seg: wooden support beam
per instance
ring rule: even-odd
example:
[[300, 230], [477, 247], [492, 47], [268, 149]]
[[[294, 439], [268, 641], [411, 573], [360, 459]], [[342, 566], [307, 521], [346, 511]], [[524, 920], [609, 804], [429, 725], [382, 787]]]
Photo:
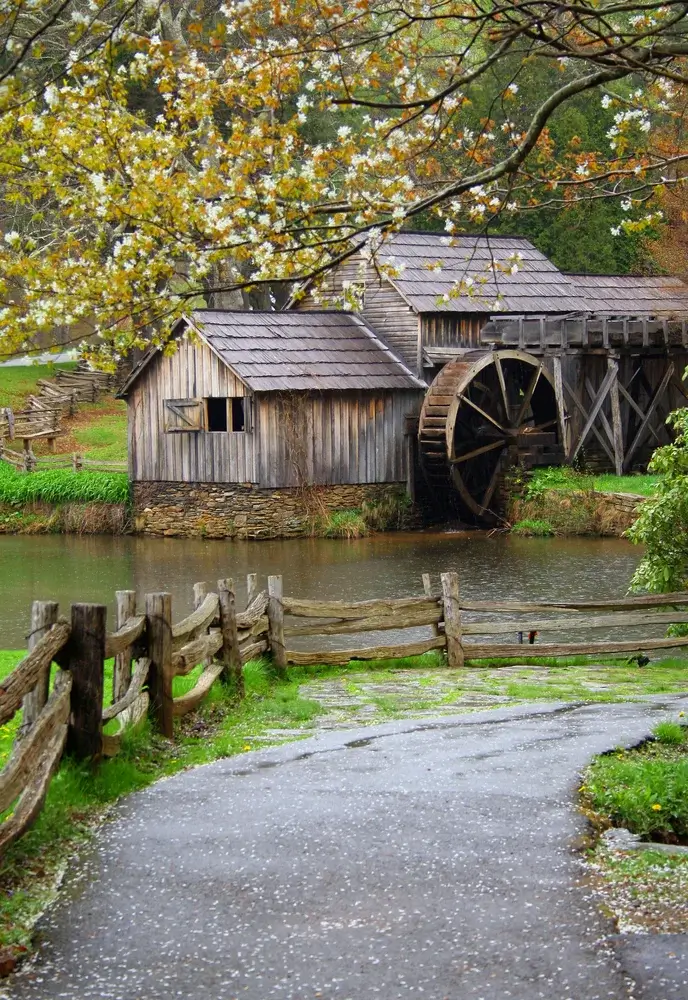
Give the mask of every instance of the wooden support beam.
[[[558, 419], [561, 442], [566, 457], [568, 458], [570, 448], [569, 431], [564, 395], [561, 356], [556, 354], [552, 359], [553, 365], [553, 376]], [[565, 319], [562, 323], [562, 332], [565, 326]]]
[[630, 469], [633, 456], [646, 434], [650, 419], [660, 403], [661, 398], [673, 376], [674, 370], [674, 366], [673, 362], [669, 362], [668, 368], [664, 375], [651, 400], [648, 408], [643, 418], [636, 434], [626, 454], [624, 461], [624, 466], [625, 470]]
[[[623, 385], [619, 381], [619, 391], [620, 393], [628, 403], [630, 407], [634, 410], [641, 420], [644, 418], [645, 414], [642, 409]], [[650, 424], [649, 429], [659, 444], [661, 444], [661, 440], [655, 429]]]
[[247, 574], [247, 598], [246, 607], [248, 608], [257, 595], [258, 591], [258, 577], [257, 573]]
[[[587, 409], [582, 402], [575, 391], [569, 384], [565, 378], [563, 384], [571, 399], [582, 415], [587, 424], [590, 422], [590, 428], [613, 464], [614, 458], [613, 451], [595, 425], [594, 421], [590, 421], [590, 416]], [[580, 447], [581, 440], [579, 435], [578, 450], [571, 452], [570, 461], [573, 461]]]
[[72, 676], [70, 723], [66, 749], [78, 759], [97, 759], [102, 754], [102, 712], [104, 681], [104, 666], [107, 608], [101, 604], [72, 604], [70, 641], [67, 648], [68, 668]]
[[[610, 369], [607, 373], [604, 379], [589, 413], [585, 424], [572, 451], [571, 461], [575, 460], [577, 455], [592, 429], [594, 424], [611, 388], [612, 385], [616, 378], [616, 370]], [[613, 462], [614, 458], [612, 453], [610, 456]]]
[[615, 472], [618, 477], [623, 474], [624, 450], [623, 433], [620, 408], [618, 371], [619, 367], [617, 359], [610, 357], [608, 361], [608, 369], [614, 376], [609, 390], [611, 407]]
[[[34, 689], [24, 697], [22, 708], [23, 714], [19, 735], [20, 739], [29, 731], [37, 719], [48, 699], [50, 674], [50, 664], [46, 664]], [[38, 642], [50, 629], [57, 620], [59, 607], [55, 602], [34, 601], [32, 607], [30, 631], [28, 641], [28, 648], [29, 652], [34, 649]]]
[[[599, 421], [602, 428], [605, 432], [611, 448], [613, 449], [614, 445], [614, 441], [612, 428], [606, 415], [602, 409], [599, 414]], [[589, 377], [585, 377], [584, 387], [590, 398], [591, 403], [594, 403], [596, 396], [596, 391]]]

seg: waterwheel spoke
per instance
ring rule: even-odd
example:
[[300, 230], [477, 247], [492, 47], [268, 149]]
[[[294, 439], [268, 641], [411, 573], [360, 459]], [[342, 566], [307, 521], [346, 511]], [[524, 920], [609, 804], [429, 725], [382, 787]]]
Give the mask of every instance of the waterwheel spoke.
[[504, 448], [506, 445], [506, 441], [502, 439], [483, 446], [482, 446], [455, 458], [450, 459], [450, 464], [455, 465], [462, 463], [487, 452], [499, 448]]
[[483, 512], [486, 510], [491, 501], [499, 480], [501, 472], [501, 462], [499, 459], [496, 464], [487, 488], [483, 496], [481, 507]]
[[493, 425], [504, 434], [508, 433], [506, 429], [484, 410], [470, 399], [468, 396], [462, 393], [459, 397], [461, 401], [472, 407], [475, 410], [486, 420]]
[[559, 421], [558, 417], [541, 424], [532, 426], [527, 429], [534, 432], [541, 431], [551, 427], [559, 425]]
[[495, 367], [503, 399], [505, 416], [507, 423], [510, 423], [510, 407], [505, 379], [501, 361], [498, 355], [494, 355], [494, 359]]
[[542, 372], [542, 362], [541, 362], [532, 377], [529, 385], [527, 389], [519, 411], [515, 426], [519, 429], [529, 405]]

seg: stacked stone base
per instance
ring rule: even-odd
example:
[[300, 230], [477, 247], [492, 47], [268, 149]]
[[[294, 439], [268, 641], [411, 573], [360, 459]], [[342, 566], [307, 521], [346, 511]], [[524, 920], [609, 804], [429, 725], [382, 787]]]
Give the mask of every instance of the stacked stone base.
[[377, 503], [388, 498], [399, 499], [405, 494], [405, 483], [328, 485], [298, 489], [264, 489], [248, 484], [183, 483], [179, 482], [135, 482], [133, 486], [134, 523], [136, 532], [148, 535], [183, 537], [258, 539], [294, 537], [312, 534], [319, 516], [335, 510], [359, 509], [364, 502]]

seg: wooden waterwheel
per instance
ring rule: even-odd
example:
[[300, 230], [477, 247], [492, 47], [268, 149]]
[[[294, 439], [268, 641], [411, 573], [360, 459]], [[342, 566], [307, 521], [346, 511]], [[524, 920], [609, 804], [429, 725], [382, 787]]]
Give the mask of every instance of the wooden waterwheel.
[[434, 495], [450, 493], [457, 497], [462, 513], [481, 522], [494, 520], [492, 507], [498, 485], [508, 467], [518, 464], [526, 468], [546, 464], [559, 464], [563, 461], [556, 398], [553, 382], [540, 359], [519, 350], [500, 350], [491, 352], [475, 352], [445, 366], [432, 383], [424, 400], [419, 423], [419, 454], [425, 478]]

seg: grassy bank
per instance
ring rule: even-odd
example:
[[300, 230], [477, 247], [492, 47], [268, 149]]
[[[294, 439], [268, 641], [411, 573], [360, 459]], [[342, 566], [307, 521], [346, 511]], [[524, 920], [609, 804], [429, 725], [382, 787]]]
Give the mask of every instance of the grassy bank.
[[631, 494], [638, 497], [651, 496], [660, 477], [652, 475], [616, 476], [609, 474], [595, 476], [579, 473], [567, 467], [536, 469], [526, 481], [519, 478], [512, 484], [506, 515], [513, 533], [528, 536], [583, 535], [619, 537], [635, 522], [637, 503], [630, 497], [619, 497], [615, 494]]
[[120, 534], [128, 530], [129, 521], [128, 506], [129, 489], [127, 475], [118, 473], [76, 472], [65, 469], [42, 471], [26, 474], [15, 470], [6, 463], [0, 461], [0, 533], [58, 533], [95, 534], [99, 533]]
[[[33, 921], [54, 897], [67, 861], [87, 842], [118, 798], [183, 769], [264, 746], [303, 737], [317, 725], [349, 727], [396, 718], [463, 712], [528, 701], [617, 701], [641, 695], [686, 689], [686, 659], [661, 660], [641, 670], [621, 660], [603, 667], [580, 658], [562, 661], [532, 657], [533, 663], [526, 666], [527, 654], [514, 666], [482, 664], [460, 671], [448, 671], [439, 652], [417, 658], [337, 667], [291, 668], [286, 682], [275, 678], [266, 662], [245, 665], [247, 698], [239, 703], [230, 689], [217, 682], [199, 711], [177, 722], [174, 743], [152, 733], [148, 725], [125, 738], [121, 754], [95, 770], [86, 765], [65, 762], [51, 785], [44, 810], [33, 829], [7, 853], [0, 866], [0, 944], [7, 958], [31, 946]], [[0, 764], [9, 754], [19, 718], [0, 729]], [[22, 653], [0, 653], [0, 680], [16, 665]], [[174, 680], [174, 695], [182, 694], [194, 684], [198, 672]], [[106, 692], [111, 684], [111, 665], [107, 663]]]

